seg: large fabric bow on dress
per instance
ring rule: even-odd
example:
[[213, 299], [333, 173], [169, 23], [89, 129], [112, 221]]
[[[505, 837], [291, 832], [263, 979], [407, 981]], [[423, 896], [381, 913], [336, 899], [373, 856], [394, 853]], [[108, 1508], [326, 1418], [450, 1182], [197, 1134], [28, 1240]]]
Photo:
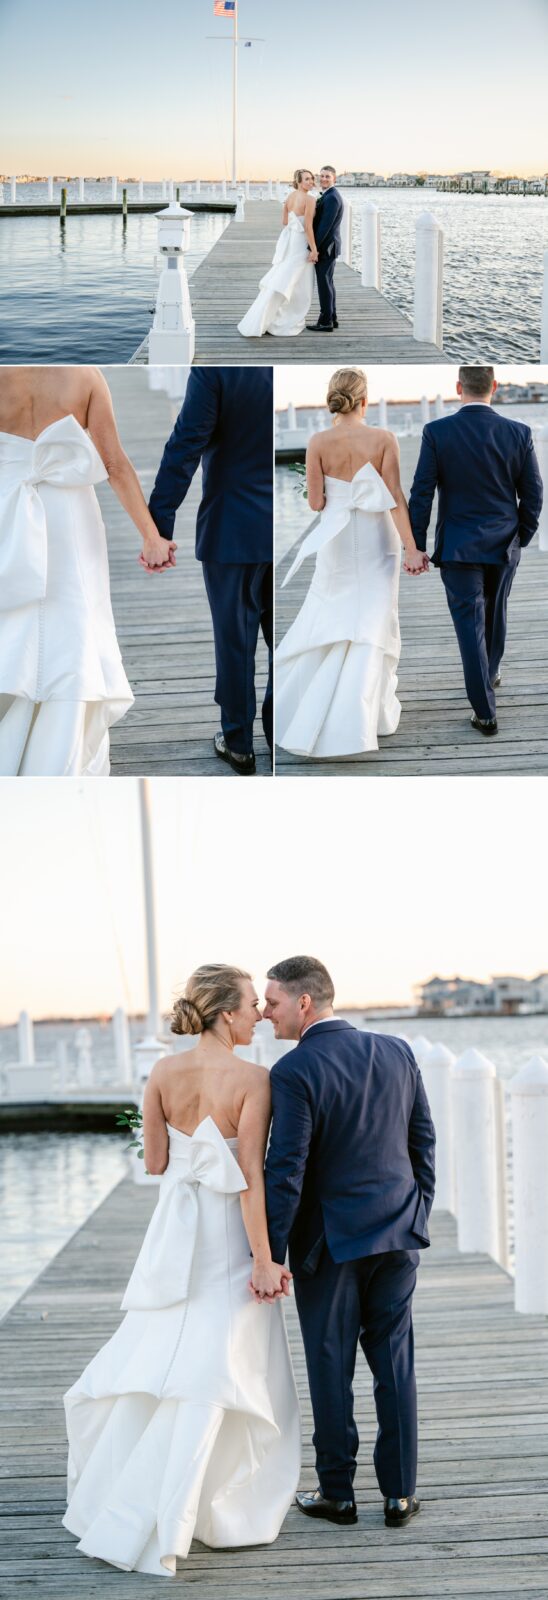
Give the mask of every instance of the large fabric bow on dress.
[[158, 1309], [184, 1301], [187, 1297], [198, 1223], [198, 1187], [202, 1185], [220, 1194], [234, 1194], [246, 1190], [247, 1183], [229, 1147], [212, 1118], [207, 1116], [190, 1137], [170, 1127], [169, 1164], [163, 1179], [158, 1202], [122, 1301], [122, 1310]]
[[353, 511], [360, 511], [377, 514], [394, 510], [396, 503], [382, 478], [371, 463], [366, 463], [354, 476], [351, 482], [326, 476], [328, 490], [326, 507], [312, 526], [302, 543], [298, 553], [283, 582], [282, 588], [288, 583], [300, 567], [303, 561], [331, 541], [346, 527]]
[[107, 479], [108, 474], [91, 438], [72, 415], [59, 420], [43, 430], [35, 440], [0, 432], [0, 465], [6, 489], [0, 501], [0, 609], [10, 610], [42, 600], [46, 593], [48, 559], [46, 510], [40, 494], [40, 487], [70, 488], [87, 487]]

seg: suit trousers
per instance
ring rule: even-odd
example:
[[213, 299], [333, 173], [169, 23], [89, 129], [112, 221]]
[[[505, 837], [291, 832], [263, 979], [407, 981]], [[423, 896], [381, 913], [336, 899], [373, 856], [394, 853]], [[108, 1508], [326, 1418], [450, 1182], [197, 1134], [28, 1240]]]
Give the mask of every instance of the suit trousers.
[[269, 660], [269, 673], [262, 709], [263, 728], [270, 750], [273, 742], [273, 563], [224, 564], [207, 560], [202, 563], [205, 584], [212, 616], [216, 663], [215, 701], [220, 706], [223, 735], [230, 749], [239, 754], [250, 754], [253, 749], [253, 725], [256, 712], [255, 661], [258, 638], [260, 629], [267, 645]]
[[440, 568], [462, 660], [467, 695], [474, 712], [482, 721], [496, 717], [496, 698], [492, 685], [498, 671], [505, 648], [508, 598], [518, 563], [471, 564], [458, 562], [442, 563]]
[[332, 325], [333, 321], [336, 316], [336, 298], [334, 282], [334, 275], [337, 257], [329, 256], [318, 261], [315, 268], [320, 306], [319, 322], [324, 325]]
[[394, 1251], [336, 1264], [325, 1246], [315, 1276], [294, 1275], [294, 1290], [303, 1335], [314, 1420], [314, 1442], [319, 1483], [323, 1494], [331, 1499], [352, 1499], [359, 1438], [354, 1416], [353, 1379], [359, 1342], [373, 1376], [378, 1428], [373, 1460], [382, 1496], [410, 1496], [415, 1492], [417, 1465], [417, 1409], [411, 1300], [415, 1289], [417, 1252]]

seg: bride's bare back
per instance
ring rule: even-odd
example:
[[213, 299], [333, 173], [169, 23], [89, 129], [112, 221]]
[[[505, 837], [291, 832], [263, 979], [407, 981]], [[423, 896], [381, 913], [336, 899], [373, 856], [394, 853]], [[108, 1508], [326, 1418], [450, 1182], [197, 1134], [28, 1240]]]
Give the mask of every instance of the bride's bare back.
[[165, 1121], [182, 1132], [191, 1135], [206, 1116], [212, 1117], [224, 1138], [236, 1137], [245, 1100], [250, 1095], [260, 1094], [263, 1098], [269, 1087], [269, 1075], [265, 1069], [242, 1059], [226, 1051], [226, 1060], [206, 1063], [202, 1050], [198, 1049], [167, 1057], [158, 1063], [155, 1069], [159, 1096]]
[[336, 425], [313, 436], [309, 444], [309, 453], [313, 455], [325, 476], [330, 476], [346, 481], [351, 481], [357, 471], [367, 463], [372, 464], [381, 475], [385, 454], [395, 440], [390, 432], [362, 423], [358, 425], [341, 421]]
[[72, 414], [83, 428], [87, 428], [90, 404], [94, 395], [106, 383], [100, 373], [92, 367], [51, 366], [47, 367], [3, 367], [0, 379], [0, 430], [34, 440], [46, 427]]

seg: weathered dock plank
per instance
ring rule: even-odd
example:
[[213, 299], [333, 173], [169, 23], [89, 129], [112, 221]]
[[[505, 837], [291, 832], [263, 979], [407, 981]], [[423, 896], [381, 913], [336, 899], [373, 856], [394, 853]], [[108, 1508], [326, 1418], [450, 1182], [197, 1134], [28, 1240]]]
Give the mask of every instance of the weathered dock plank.
[[[432, 567], [427, 575], [412, 579], [402, 572], [400, 587], [400, 618], [402, 649], [398, 672], [398, 696], [403, 708], [397, 733], [379, 740], [379, 751], [337, 760], [305, 760], [277, 747], [276, 768], [278, 776], [357, 775], [367, 776], [548, 774], [548, 664], [546, 652], [546, 617], [548, 613], [548, 560], [538, 547], [538, 537], [523, 554], [509, 599], [507, 647], [502, 665], [502, 686], [497, 692], [498, 736], [487, 741], [472, 728], [457, 643], [439, 571]], [[276, 640], [282, 639], [303, 602], [313, 572], [313, 558], [307, 559], [285, 590], [281, 586], [301, 540], [301, 535], [276, 568]]]
[[[201, 491], [201, 475], [199, 471], [176, 520], [177, 562], [175, 570], [148, 576], [137, 562], [141, 539], [107, 484], [98, 488], [107, 530], [113, 611], [125, 667], [136, 701], [124, 719], [111, 730], [111, 771], [113, 776], [145, 774], [236, 777], [213, 753], [213, 735], [219, 725], [219, 712], [214, 702], [215, 660], [211, 618], [200, 565], [195, 556], [195, 519]], [[172, 429], [177, 409], [163, 391], [149, 390], [147, 372], [144, 368], [110, 367], [104, 370], [111, 390], [122, 442], [138, 471], [145, 496], [149, 497], [166, 440]], [[258, 718], [255, 741], [258, 773], [270, 776], [270, 758]], [[259, 706], [266, 683], [267, 669], [266, 649], [261, 641], [257, 658], [257, 691]]]
[[[234, 1551], [210, 1551], [195, 1541], [187, 1562], [180, 1563], [174, 1585], [191, 1587], [199, 1600], [292, 1599], [313, 1587], [320, 1600], [423, 1600], [547, 1594], [548, 1590], [548, 1537], [545, 1518], [548, 1432], [548, 1332], [545, 1318], [515, 1315], [511, 1280], [487, 1257], [458, 1255], [454, 1219], [434, 1213], [432, 1250], [423, 1254], [415, 1316], [420, 1413], [420, 1470], [421, 1516], [402, 1533], [386, 1530], [371, 1458], [376, 1429], [370, 1375], [360, 1354], [354, 1390], [361, 1443], [357, 1481], [358, 1524], [347, 1531], [306, 1521], [292, 1508], [275, 1545]], [[78, 1555], [75, 1541], [62, 1527], [66, 1458], [62, 1393], [120, 1321], [119, 1301], [155, 1200], [155, 1193], [123, 1181], [36, 1281], [0, 1327], [0, 1374], [3, 1429], [0, 1459], [0, 1520], [4, 1573], [11, 1593], [87, 1600], [104, 1590], [115, 1600], [157, 1600], [158, 1580], [141, 1575], [122, 1574]], [[286, 1314], [303, 1421], [303, 1486], [315, 1483], [305, 1362], [293, 1300]]]

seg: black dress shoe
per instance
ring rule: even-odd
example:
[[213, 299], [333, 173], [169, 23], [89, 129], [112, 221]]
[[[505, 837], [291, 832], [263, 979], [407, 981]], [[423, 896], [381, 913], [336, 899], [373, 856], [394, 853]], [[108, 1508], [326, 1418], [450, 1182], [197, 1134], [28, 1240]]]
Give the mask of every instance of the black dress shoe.
[[323, 1496], [319, 1488], [312, 1493], [298, 1492], [296, 1496], [296, 1503], [300, 1511], [308, 1517], [319, 1518], [341, 1525], [351, 1525], [357, 1523], [357, 1510], [354, 1500], [332, 1500]]
[[498, 734], [498, 724], [496, 718], [488, 719], [481, 719], [474, 714], [470, 718], [472, 727], [481, 732], [484, 736], [489, 737]]
[[333, 324], [325, 325], [318, 322], [317, 324], [311, 325], [306, 324], [306, 331], [311, 331], [323, 333], [331, 333], [333, 330]]
[[214, 737], [214, 749], [217, 756], [231, 766], [234, 771], [240, 775], [254, 775], [256, 771], [255, 753], [247, 754], [242, 754], [232, 751], [227, 745], [222, 732], [217, 732]]
[[501, 683], [502, 683], [502, 679], [500, 670], [492, 681], [492, 687], [495, 688], [500, 687]]
[[384, 1501], [385, 1523], [386, 1527], [399, 1527], [404, 1525], [420, 1511], [420, 1501], [414, 1496], [409, 1497], [387, 1497]]
[[338, 319], [334, 316], [332, 326], [334, 330], [339, 328], [339, 324]]

